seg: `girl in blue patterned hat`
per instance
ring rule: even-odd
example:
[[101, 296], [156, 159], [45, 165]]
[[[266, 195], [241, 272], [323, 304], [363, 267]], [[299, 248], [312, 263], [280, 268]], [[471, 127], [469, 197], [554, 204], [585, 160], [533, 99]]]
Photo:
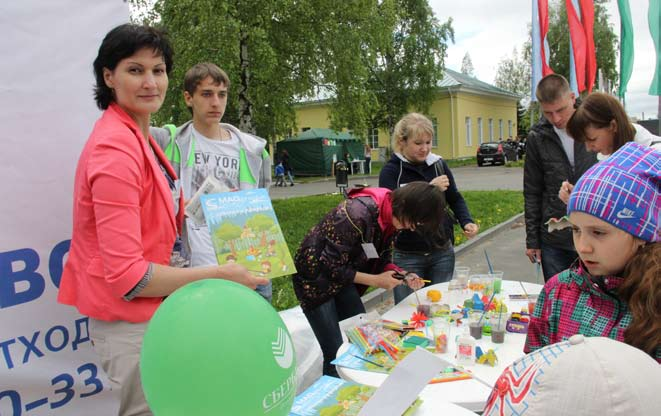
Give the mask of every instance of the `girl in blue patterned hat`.
[[630, 141], [606, 160], [590, 168], [577, 183], [570, 197], [567, 210], [579, 259], [571, 268], [556, 275], [544, 286], [531, 319], [525, 350], [529, 352], [566, 339], [576, 334], [607, 337], [625, 342], [642, 350], [661, 362], [661, 253], [659, 225], [659, 212], [661, 208], [660, 178], [661, 174], [661, 152]]

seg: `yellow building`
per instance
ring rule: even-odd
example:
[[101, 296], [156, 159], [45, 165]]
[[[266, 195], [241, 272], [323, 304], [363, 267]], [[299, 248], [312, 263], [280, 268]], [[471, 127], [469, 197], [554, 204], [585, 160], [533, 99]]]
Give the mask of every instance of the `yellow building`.
[[[444, 77], [440, 83], [437, 97], [430, 107], [427, 115], [434, 124], [435, 134], [432, 151], [448, 159], [471, 157], [475, 156], [479, 143], [502, 140], [516, 137], [517, 102], [520, 96], [450, 69], [446, 69]], [[329, 128], [329, 100], [300, 103], [296, 110], [296, 119], [299, 130], [296, 134], [311, 128]], [[390, 146], [389, 132], [381, 129], [372, 129], [364, 135], [373, 149], [372, 160], [385, 160], [386, 149]]]

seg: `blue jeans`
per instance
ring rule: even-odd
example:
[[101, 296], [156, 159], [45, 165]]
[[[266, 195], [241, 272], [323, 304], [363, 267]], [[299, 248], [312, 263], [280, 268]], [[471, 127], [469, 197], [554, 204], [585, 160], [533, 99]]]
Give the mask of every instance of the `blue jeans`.
[[569, 268], [574, 262], [578, 256], [576, 252], [572, 250], [566, 250], [553, 247], [548, 245], [542, 244], [541, 247], [541, 257], [542, 269], [545, 282], [555, 275]]
[[337, 351], [342, 344], [342, 336], [339, 324], [340, 321], [365, 312], [365, 308], [355, 286], [352, 283], [344, 288], [331, 299], [314, 309], [307, 311], [303, 311], [320, 345], [323, 355], [323, 374], [338, 377], [335, 367], [331, 365], [331, 361], [335, 358]]
[[[432, 281], [428, 285], [446, 282], [451, 280], [453, 275], [455, 260], [454, 248], [451, 244], [448, 249], [442, 249], [433, 251], [429, 253], [407, 252], [394, 249], [393, 260], [394, 264], [408, 272], [416, 273], [419, 277]], [[394, 300], [396, 305], [413, 292], [407, 285], [401, 285], [393, 288]]]
[[272, 303], [272, 283], [269, 279], [269, 282], [265, 285], [257, 285], [256, 289], [255, 290], [270, 303]]

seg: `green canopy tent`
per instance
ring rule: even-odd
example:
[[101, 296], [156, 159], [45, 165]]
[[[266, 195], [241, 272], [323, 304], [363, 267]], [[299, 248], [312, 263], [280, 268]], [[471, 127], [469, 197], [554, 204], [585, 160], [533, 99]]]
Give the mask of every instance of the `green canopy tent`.
[[337, 132], [330, 129], [314, 128], [306, 131], [298, 136], [288, 138], [276, 144], [276, 161], [283, 150], [287, 150], [289, 154], [289, 161], [295, 175], [308, 176], [318, 176], [331, 175], [334, 155], [336, 161], [345, 160], [344, 155], [348, 153], [352, 159], [364, 159], [363, 141], [345, 132]]

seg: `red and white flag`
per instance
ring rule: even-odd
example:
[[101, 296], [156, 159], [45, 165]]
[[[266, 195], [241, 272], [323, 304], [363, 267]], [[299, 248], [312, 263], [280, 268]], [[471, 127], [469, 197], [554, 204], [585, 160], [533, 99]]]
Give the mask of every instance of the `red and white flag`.
[[566, 0], [568, 22], [570, 33], [571, 42], [570, 57], [570, 83], [575, 93], [579, 93], [586, 90], [591, 92], [596, 78], [596, 53], [594, 43], [594, 5], [592, 0]]
[[536, 101], [536, 87], [541, 78], [554, 72], [549, 65], [549, 49], [547, 37], [549, 27], [548, 0], [532, 0], [532, 72], [531, 81], [532, 101]]

